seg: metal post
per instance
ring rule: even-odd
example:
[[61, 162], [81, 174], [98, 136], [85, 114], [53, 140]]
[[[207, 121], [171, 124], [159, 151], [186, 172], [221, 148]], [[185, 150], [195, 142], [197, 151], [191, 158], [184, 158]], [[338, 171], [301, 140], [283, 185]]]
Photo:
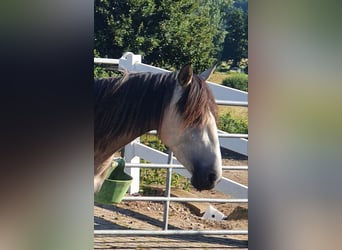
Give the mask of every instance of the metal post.
[[[171, 188], [172, 172], [172, 168], [168, 168], [167, 170], [166, 183], [165, 197], [170, 198], [171, 192]], [[164, 202], [164, 214], [163, 218], [164, 224], [164, 230], [168, 230], [168, 225], [169, 209], [170, 201], [168, 198], [167, 201]], [[173, 164], [173, 152], [169, 151], [168, 158], [168, 164]]]

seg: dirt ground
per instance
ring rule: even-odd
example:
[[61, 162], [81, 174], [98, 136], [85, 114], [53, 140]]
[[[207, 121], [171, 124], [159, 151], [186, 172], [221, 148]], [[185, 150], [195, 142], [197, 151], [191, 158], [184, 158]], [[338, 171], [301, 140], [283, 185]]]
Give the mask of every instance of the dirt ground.
[[[183, 235], [175, 236], [158, 236], [154, 237], [146, 236], [102, 236], [96, 235], [94, 242], [94, 249], [248, 249], [248, 235], [215, 235], [187, 236]], [[94, 210], [94, 230], [107, 229], [123, 229], [162, 230], [163, 226], [163, 216], [164, 204], [161, 202], [139, 201], [131, 201], [113, 205], [101, 205], [95, 203]], [[248, 230], [248, 204], [244, 203], [237, 204], [225, 203], [211, 203], [211, 205], [228, 217], [221, 221], [205, 219], [197, 215], [184, 203], [171, 202], [169, 213], [169, 229], [182, 230]], [[247, 159], [227, 152], [222, 152], [223, 156], [223, 165], [248, 165]], [[248, 171], [224, 171], [223, 175], [226, 177], [248, 186]], [[202, 198], [232, 198], [224, 194], [214, 190], [201, 192], [191, 189], [190, 193]]]

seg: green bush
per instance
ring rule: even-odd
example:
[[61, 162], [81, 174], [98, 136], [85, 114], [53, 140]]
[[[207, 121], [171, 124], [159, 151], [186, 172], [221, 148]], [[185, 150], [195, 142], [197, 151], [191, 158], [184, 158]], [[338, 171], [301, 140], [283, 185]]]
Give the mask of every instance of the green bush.
[[94, 77], [96, 78], [100, 78], [117, 77], [121, 77], [122, 74], [120, 72], [116, 72], [111, 70], [107, 70], [104, 68], [100, 66], [96, 65], [94, 65]]
[[[102, 65], [94, 64], [94, 78], [101, 78], [116, 77], [120, 77], [122, 74], [120, 72], [116, 72], [111, 70], [105, 69], [106, 68]], [[94, 50], [94, 57], [101, 57], [98, 51], [96, 50]]]
[[[140, 177], [141, 183], [143, 186], [154, 185], [160, 185], [164, 186], [166, 185], [165, 180], [166, 182], [167, 169], [161, 168], [142, 168], [140, 172]], [[190, 180], [176, 173], [172, 173], [171, 186], [172, 187], [188, 191], [190, 190]]]
[[248, 75], [243, 73], [235, 73], [230, 76], [222, 81], [222, 85], [229, 87], [235, 88], [244, 91], [248, 91]]
[[235, 133], [248, 134], [248, 121], [240, 119], [233, 119], [230, 113], [227, 113], [219, 117], [218, 128], [219, 129], [229, 133]]

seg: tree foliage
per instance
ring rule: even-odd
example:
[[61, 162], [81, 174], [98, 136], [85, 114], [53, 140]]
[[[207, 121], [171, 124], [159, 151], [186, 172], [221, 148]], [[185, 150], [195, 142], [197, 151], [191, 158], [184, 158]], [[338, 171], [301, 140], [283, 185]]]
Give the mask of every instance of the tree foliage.
[[248, 58], [248, 13], [241, 8], [234, 7], [227, 10], [225, 17], [225, 25], [227, 33], [224, 43], [222, 56], [222, 60], [233, 60], [232, 67], [237, 67], [242, 58]]
[[110, 0], [95, 0], [95, 49], [101, 57], [120, 58], [124, 52], [130, 51], [134, 53], [143, 55], [144, 62], [150, 64], [161, 67], [171, 69], [179, 68], [186, 63], [191, 63], [197, 72], [202, 71], [215, 63], [221, 56], [226, 34], [230, 31], [226, 29], [225, 23], [226, 13], [228, 9], [233, 9], [234, 0], [128, 0], [124, 1]]

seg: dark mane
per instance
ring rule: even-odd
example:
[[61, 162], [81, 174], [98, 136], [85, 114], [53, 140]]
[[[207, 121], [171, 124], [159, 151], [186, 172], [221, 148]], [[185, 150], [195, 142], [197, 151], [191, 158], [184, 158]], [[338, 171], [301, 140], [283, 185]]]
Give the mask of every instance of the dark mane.
[[196, 75], [193, 75], [192, 82], [188, 85], [177, 103], [177, 109], [180, 114], [182, 114], [184, 120], [183, 123], [184, 127], [193, 126], [203, 126], [205, 123], [208, 116], [205, 114], [209, 114], [209, 110], [217, 121], [217, 106], [215, 102], [215, 99], [206, 82]]
[[122, 78], [117, 78], [95, 79], [94, 91], [95, 93], [95, 115], [94, 128], [95, 144], [97, 144], [97, 140], [114, 140], [120, 135], [138, 136], [146, 132], [151, 129], [156, 129], [160, 122], [163, 116], [163, 112], [170, 103], [174, 91], [176, 79], [175, 73], [162, 73], [158, 74], [146, 73], [125, 74]]
[[[94, 89], [95, 101], [95, 105], [94, 109], [95, 115], [94, 126], [95, 148], [108, 147], [107, 143], [117, 139], [121, 136], [125, 136], [135, 138], [153, 129], [158, 129], [163, 117], [164, 112], [170, 103], [176, 86], [177, 78], [177, 73], [160, 73], [158, 74], [146, 73], [125, 74], [122, 78], [113, 78], [95, 79]], [[184, 120], [183, 123], [184, 127], [195, 126], [203, 126], [208, 117], [209, 111], [213, 114], [216, 120], [217, 114], [217, 108], [214, 98], [206, 82], [196, 75], [193, 75], [192, 82], [184, 90], [176, 105], [177, 110]]]

